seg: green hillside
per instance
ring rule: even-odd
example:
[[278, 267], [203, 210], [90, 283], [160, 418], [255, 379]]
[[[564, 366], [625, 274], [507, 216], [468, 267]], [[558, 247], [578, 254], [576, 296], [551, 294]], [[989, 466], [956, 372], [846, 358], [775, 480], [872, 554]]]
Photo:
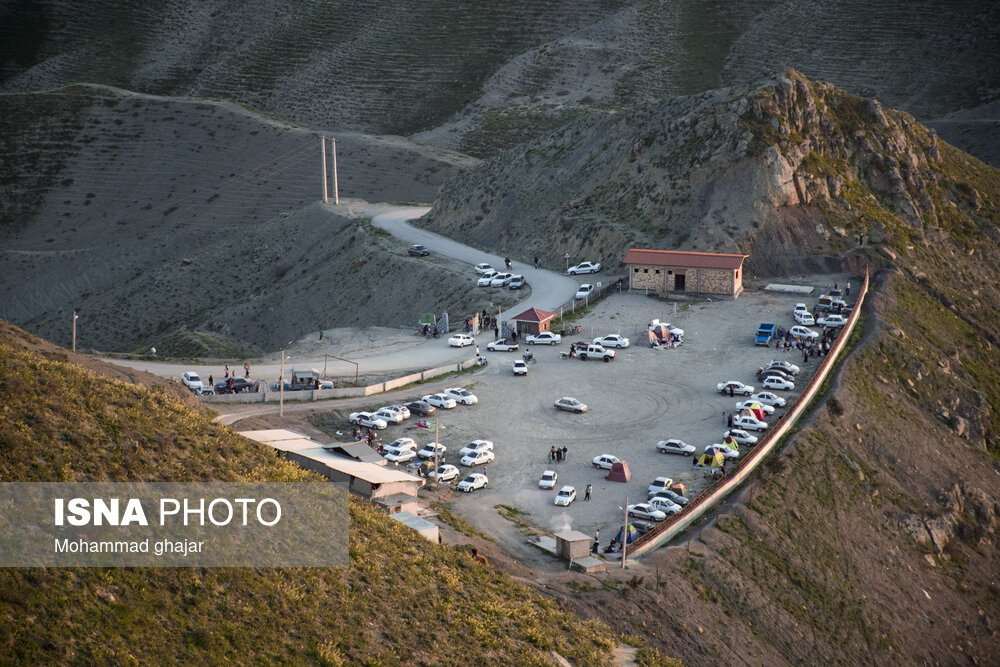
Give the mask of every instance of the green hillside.
[[[577, 664], [608, 664], [616, 638], [604, 625], [580, 619], [486, 565], [474, 561], [466, 550], [432, 545], [364, 503], [351, 502], [350, 568], [344, 569], [153, 569], [41, 568], [0, 570], [0, 662], [14, 664], [298, 663], [395, 665], [553, 664], [552, 650]], [[244, 439], [160, 391], [112, 380], [67, 363], [47, 360], [23, 347], [17, 338], [5, 334], [0, 341], [0, 481], [295, 481], [316, 478], [277, 457], [272, 450]]]

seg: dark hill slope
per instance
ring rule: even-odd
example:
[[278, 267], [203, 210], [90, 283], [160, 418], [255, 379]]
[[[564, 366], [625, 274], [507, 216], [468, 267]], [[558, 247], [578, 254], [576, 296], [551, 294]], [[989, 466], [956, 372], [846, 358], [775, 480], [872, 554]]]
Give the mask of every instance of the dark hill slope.
[[[32, 568], [0, 570], [0, 645], [5, 661], [14, 664], [119, 663], [271, 663], [467, 665], [471, 656], [488, 663], [549, 665], [554, 650], [577, 664], [608, 664], [614, 638], [605, 626], [581, 620], [470, 557], [467, 551], [432, 545], [368, 505], [351, 502], [350, 567], [343, 569]], [[63, 362], [46, 360], [21, 345], [18, 331], [0, 332], [0, 481], [290, 481], [314, 479], [311, 474], [277, 458], [272, 450], [242, 438], [159, 390], [113, 381]]]

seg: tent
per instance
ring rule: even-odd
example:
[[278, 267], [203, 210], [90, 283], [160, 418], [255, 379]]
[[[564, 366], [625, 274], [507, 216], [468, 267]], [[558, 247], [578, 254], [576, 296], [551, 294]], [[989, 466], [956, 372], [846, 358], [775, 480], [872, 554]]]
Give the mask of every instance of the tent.
[[763, 409], [760, 404], [755, 402], [750, 405], [749, 408], [751, 412], [758, 420], [763, 421], [766, 415]]
[[679, 495], [687, 497], [687, 490], [685, 485], [680, 482], [676, 482], [670, 489]]
[[715, 448], [709, 448], [696, 460], [696, 464], [701, 467], [708, 467], [721, 468], [724, 463], [724, 457], [721, 451]]
[[723, 444], [730, 449], [735, 451], [739, 451], [739, 446], [735, 439], [730, 434], [724, 438], [722, 445]]
[[671, 334], [671, 329], [678, 331], [677, 327], [670, 327], [666, 324], [662, 323], [655, 323], [649, 326], [649, 335], [651, 343], [661, 340], [669, 341], [674, 340], [681, 341], [683, 336]]
[[606, 478], [608, 481], [623, 482], [629, 482], [631, 478], [631, 474], [627, 462], [622, 461], [617, 463], [614, 463]]
[[[628, 524], [628, 535], [626, 545], [631, 544], [640, 537], [640, 534], [633, 524]], [[622, 542], [624, 531], [620, 529], [614, 541], [615, 541], [621, 544]]]
[[725, 460], [726, 448], [721, 445], [708, 446], [703, 454], [714, 457], [717, 456], [721, 456]]

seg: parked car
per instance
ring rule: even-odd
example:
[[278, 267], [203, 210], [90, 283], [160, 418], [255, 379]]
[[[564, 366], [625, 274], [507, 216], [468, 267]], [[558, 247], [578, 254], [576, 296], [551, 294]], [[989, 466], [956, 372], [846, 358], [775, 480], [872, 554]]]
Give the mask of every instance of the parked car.
[[583, 299], [588, 297], [592, 294], [594, 290], [594, 286], [591, 284], [582, 284], [579, 288], [575, 294], [575, 299]]
[[519, 274], [516, 274], [511, 277], [511, 279], [507, 285], [510, 290], [522, 289], [527, 283], [523, 275]]
[[197, 394], [204, 388], [204, 384], [199, 375], [195, 372], [185, 372], [180, 377], [182, 384], [188, 388], [188, 389]]
[[458, 478], [460, 474], [459, 467], [449, 464], [438, 465], [437, 475], [433, 469], [426, 474], [429, 479], [434, 479], [439, 482], [447, 482]]
[[758, 438], [744, 430], [735, 428], [727, 430], [724, 434], [724, 438], [732, 437], [738, 444], [751, 445], [758, 443]]
[[474, 490], [487, 487], [488, 485], [488, 479], [485, 474], [477, 473], [472, 473], [462, 480], [457, 486], [457, 490], [470, 493]]
[[490, 284], [491, 287], [502, 287], [508, 285], [512, 278], [512, 274], [508, 273], [499, 273], [494, 276], [491, 281]]
[[422, 397], [421, 400], [437, 408], [450, 409], [457, 407], [457, 401], [452, 397], [442, 393], [427, 395]]
[[807, 340], [814, 340], [819, 338], [819, 333], [804, 326], [796, 325], [789, 328], [789, 334], [795, 338], [801, 338]]
[[374, 416], [385, 421], [388, 424], [397, 424], [403, 421], [401, 413], [383, 408], [382, 408], [374, 413]]
[[381, 409], [386, 409], [391, 410], [397, 412], [401, 415], [404, 420], [409, 419], [411, 415], [410, 410], [404, 405], [392, 405], [388, 406], [385, 406]]
[[507, 338], [502, 338], [486, 344], [487, 350], [492, 351], [515, 351], [519, 349], [519, 344]]
[[654, 498], [665, 498], [682, 507], [687, 505], [690, 501], [688, 498], [670, 489], [664, 489], [652, 495], [649, 500], [650, 502]]
[[539, 488], [550, 489], [554, 488], [558, 478], [556, 471], [547, 470], [543, 472], [539, 481]]
[[526, 362], [522, 360], [516, 360], [512, 366], [512, 370], [515, 375], [527, 375], [528, 369]]
[[430, 254], [428, 249], [424, 246], [420, 244], [414, 244], [409, 247], [408, 252], [409, 256], [427, 256]]
[[610, 470], [615, 463], [620, 463], [620, 459], [610, 454], [603, 454], [597, 456], [592, 459], [592, 464], [597, 468]]
[[760, 421], [753, 417], [748, 415], [742, 415], [734, 417], [733, 422], [734, 428], [739, 428], [756, 431], [762, 431], [768, 428], [767, 422]]
[[474, 337], [466, 333], [456, 333], [448, 339], [448, 345], [455, 347], [461, 347], [475, 345], [475, 341]]
[[764, 377], [762, 381], [762, 387], [766, 389], [779, 390], [794, 390], [795, 386], [792, 381], [775, 376]]
[[755, 390], [755, 388], [738, 381], [728, 381], [717, 384], [717, 389], [720, 393], [729, 394], [731, 389], [732, 394], [751, 395]]
[[805, 303], [796, 303], [793, 309], [793, 316], [800, 313], [810, 313], [811, 311]]
[[771, 392], [761, 391], [750, 396], [750, 399], [760, 403], [777, 407], [785, 407], [787, 400]]
[[486, 450], [466, 455], [461, 458], [460, 463], [464, 466], [472, 466], [485, 464], [491, 462], [495, 459], [495, 453], [490, 450]]
[[384, 446], [384, 449], [390, 447], [400, 449], [410, 449], [416, 452], [417, 448], [417, 444], [412, 438], [406, 437], [402, 437], [396, 439]]
[[472, 441], [458, 452], [460, 456], [464, 456], [485, 451], [492, 451], [494, 447], [493, 441], [477, 439]]
[[751, 399], [749, 399], [739, 402], [737, 402], [735, 406], [737, 410], [748, 409], [753, 409], [750, 407], [756, 404], [765, 414], [770, 415], [774, 413], [775, 408], [772, 406], [765, 403], [759, 403]]
[[668, 516], [673, 515], [681, 511], [682, 506], [667, 497], [661, 496], [654, 496], [648, 500], [648, 505], [657, 510], [661, 511]]
[[633, 504], [628, 506], [628, 514], [643, 519], [654, 521], [663, 521], [667, 516], [665, 512], [656, 508], [648, 503]]
[[757, 378], [762, 381], [768, 377], [777, 377], [784, 380], [793, 381], [793, 376], [779, 368], [760, 368], [757, 372]]
[[648, 487], [648, 494], [652, 495], [663, 489], [668, 489], [672, 487], [674, 482], [672, 478], [666, 477], [656, 477]]
[[623, 348], [628, 348], [630, 344], [630, 340], [626, 337], [615, 334], [594, 338], [592, 343], [606, 347]]
[[586, 404], [584, 404], [576, 399], [571, 397], [563, 397], [554, 402], [555, 407], [561, 410], [580, 413], [586, 412], [588, 408]]
[[496, 271], [490, 270], [483, 273], [477, 281], [477, 286], [487, 287], [491, 286], [492, 281], [495, 276], [498, 275]]
[[572, 486], [563, 486], [557, 494], [554, 500], [554, 504], [560, 506], [569, 506], [576, 498], [576, 489]]
[[538, 344], [557, 345], [561, 340], [561, 336], [555, 333], [546, 331], [538, 334], [529, 334], [526, 338], [526, 343], [530, 345]]
[[847, 323], [847, 320], [842, 315], [834, 314], [829, 314], [820, 317], [816, 321], [817, 325], [832, 328], [844, 327]]
[[480, 274], [484, 274], [490, 271], [495, 271], [490, 263], [480, 263], [474, 266], [476, 273]]
[[659, 441], [656, 445], [656, 449], [661, 453], [670, 454], [676, 454], [690, 456], [696, 451], [695, 447], [687, 444], [680, 440], [673, 439]]
[[415, 401], [407, 404], [405, 407], [413, 414], [420, 416], [429, 416], [436, 413], [436, 408], [425, 401]]
[[768, 369], [778, 369], [791, 375], [794, 375], [800, 372], [800, 367], [792, 363], [785, 360], [772, 360], [763, 368]]
[[465, 405], [474, 405], [478, 403], [478, 397], [474, 394], [466, 389], [459, 387], [445, 388], [442, 393], [454, 399], [458, 403]]
[[389, 446], [385, 446], [382, 451], [383, 453], [383, 457], [388, 461], [396, 463], [404, 463], [413, 460], [416, 456], [416, 451], [411, 449], [399, 448]]
[[[216, 383], [214, 389], [216, 394], [240, 393], [254, 390], [254, 383], [244, 378], [231, 378]], [[232, 385], [228, 385], [231, 379]]]
[[601, 264], [592, 262], [583, 262], [579, 264], [569, 268], [567, 272], [570, 275], [574, 275], [586, 273], [590, 274], [599, 272], [601, 269]]
[[583, 344], [575, 346], [578, 359], [585, 361], [589, 359], [601, 359], [607, 363], [616, 358], [616, 351], [609, 350], [598, 344], [590, 343], [592, 344]]
[[726, 459], [738, 459], [740, 455], [738, 447], [733, 448], [725, 444], [719, 443], [715, 443], [707, 447], [706, 446], [705, 454], [714, 455], [716, 450], [722, 453], [723, 457]]
[[368, 412], [355, 412], [349, 414], [349, 421], [360, 426], [381, 430], [387, 428], [387, 422], [379, 417], [376, 417], [374, 413]]
[[435, 458], [435, 450], [437, 453], [437, 459], [443, 459], [447, 449], [446, 445], [436, 442], [429, 442], [416, 453], [418, 457], [425, 460], [431, 460]]
[[793, 317], [797, 323], [801, 325], [810, 326], [815, 325], [815, 319], [811, 313], [807, 311], [796, 311], [793, 313]]
[[205, 386], [196, 393], [201, 396], [210, 395], [215, 395], [214, 387], [210, 386]]

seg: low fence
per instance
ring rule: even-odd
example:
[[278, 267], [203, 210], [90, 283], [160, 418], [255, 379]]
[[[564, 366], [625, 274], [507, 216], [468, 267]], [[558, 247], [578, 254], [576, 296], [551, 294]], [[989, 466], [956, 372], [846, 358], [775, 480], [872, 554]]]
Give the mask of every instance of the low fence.
[[869, 278], [867, 272], [856, 301], [847, 322], [814, 376], [789, 410], [752, 450], [733, 468], [727, 471], [726, 475], [712, 484], [679, 512], [656, 526], [650, 531], [629, 545], [627, 555], [635, 558], [670, 541], [687, 528], [743, 483], [777, 446], [797, 421], [816, 395], [842, 351], [856, 324], [861, 312], [861, 307], [868, 290]]
[[[363, 387], [356, 387], [310, 390], [284, 391], [284, 401], [314, 401], [328, 399], [358, 397], [380, 394], [420, 381], [432, 379], [448, 373], [464, 370], [475, 365], [475, 358], [464, 361], [422, 371]], [[266, 387], [263, 391], [257, 392], [201, 396], [202, 400], [208, 403], [274, 403], [280, 400], [280, 392]]]

